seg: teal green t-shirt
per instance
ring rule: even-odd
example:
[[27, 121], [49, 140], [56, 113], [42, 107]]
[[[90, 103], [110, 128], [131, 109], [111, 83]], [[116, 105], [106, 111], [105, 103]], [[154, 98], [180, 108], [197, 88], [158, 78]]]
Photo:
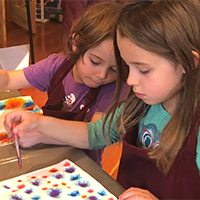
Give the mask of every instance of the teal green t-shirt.
[[[150, 149], [154, 148], [159, 145], [159, 137], [163, 129], [168, 122], [171, 116], [163, 109], [162, 104], [152, 105], [146, 116], [140, 121], [139, 126], [138, 139], [139, 137], [138, 146], [139, 148], [143, 148]], [[102, 117], [102, 118], [96, 121], [96, 123], [92, 123], [92, 122], [87, 123], [88, 129], [88, 134], [90, 149], [94, 150], [96, 149], [100, 149], [103, 147], [107, 146], [107, 144], [102, 134], [102, 126], [104, 117]], [[121, 107], [117, 109], [112, 122], [111, 127], [109, 142], [111, 144], [117, 143], [120, 137], [120, 135], [117, 131], [116, 126], [115, 124], [117, 119], [120, 115], [122, 111], [123, 107], [123, 104]], [[197, 153], [196, 162], [199, 170], [200, 172], [200, 129], [199, 131], [196, 151]], [[109, 119], [108, 119], [106, 124], [105, 125], [105, 134], [107, 138], [106, 134], [108, 130]]]

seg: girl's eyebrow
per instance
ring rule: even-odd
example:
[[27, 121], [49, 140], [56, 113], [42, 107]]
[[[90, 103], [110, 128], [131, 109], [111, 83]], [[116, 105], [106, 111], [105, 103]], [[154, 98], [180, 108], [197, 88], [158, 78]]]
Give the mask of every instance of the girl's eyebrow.
[[150, 65], [148, 63], [142, 62], [130, 62], [130, 64], [139, 65]]
[[91, 55], [103, 61], [104, 60], [100, 57], [92, 53], [88, 53]]

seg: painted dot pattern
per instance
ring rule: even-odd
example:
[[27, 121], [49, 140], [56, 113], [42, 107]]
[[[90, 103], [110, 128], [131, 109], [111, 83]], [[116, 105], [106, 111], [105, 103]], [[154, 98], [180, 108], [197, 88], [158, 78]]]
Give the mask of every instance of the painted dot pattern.
[[76, 200], [117, 200], [117, 198], [108, 191], [99, 183], [88, 174], [81, 169], [72, 162], [67, 159], [55, 165], [39, 170], [14, 178], [0, 182], [0, 190], [1, 198], [5, 200], [54, 200], [58, 199], [60, 200], [64, 199], [71, 200], [71, 199]]

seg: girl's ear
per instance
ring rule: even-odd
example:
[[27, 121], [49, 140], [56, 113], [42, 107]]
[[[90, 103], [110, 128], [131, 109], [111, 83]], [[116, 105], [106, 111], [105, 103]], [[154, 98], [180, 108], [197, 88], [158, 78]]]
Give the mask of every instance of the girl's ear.
[[77, 47], [73, 44], [72, 43], [72, 48], [73, 52], [76, 52], [77, 51]]
[[199, 55], [196, 51], [192, 51], [192, 53], [194, 57], [194, 61], [195, 67], [197, 67], [199, 63]]
[[[77, 50], [76, 41], [75, 36], [75, 32], [72, 36], [72, 49], [75, 53]], [[76, 37], [78, 37], [77, 35]]]

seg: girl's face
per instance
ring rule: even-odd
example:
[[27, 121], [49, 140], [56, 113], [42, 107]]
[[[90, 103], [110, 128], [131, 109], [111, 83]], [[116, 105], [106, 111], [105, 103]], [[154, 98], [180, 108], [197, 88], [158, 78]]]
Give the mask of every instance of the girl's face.
[[80, 83], [84, 83], [88, 86], [94, 88], [113, 82], [116, 78], [116, 63], [114, 51], [113, 40], [109, 39], [105, 40], [97, 46], [89, 49], [90, 50], [87, 50], [82, 59], [82, 56], [77, 62], [73, 69], [73, 74], [75, 81]]
[[128, 84], [133, 87], [133, 90], [137, 97], [141, 99], [146, 103], [150, 105], [154, 105], [160, 103], [162, 103], [165, 109], [170, 113], [175, 109], [176, 103], [176, 96], [171, 96], [170, 92], [171, 93], [176, 87], [181, 80], [184, 70], [181, 65], [176, 65], [168, 60], [154, 53], [145, 50], [137, 46], [130, 40], [126, 37], [122, 37], [118, 32], [117, 35], [117, 42], [118, 46], [121, 56], [126, 63], [129, 67], [129, 73], [127, 81]]

